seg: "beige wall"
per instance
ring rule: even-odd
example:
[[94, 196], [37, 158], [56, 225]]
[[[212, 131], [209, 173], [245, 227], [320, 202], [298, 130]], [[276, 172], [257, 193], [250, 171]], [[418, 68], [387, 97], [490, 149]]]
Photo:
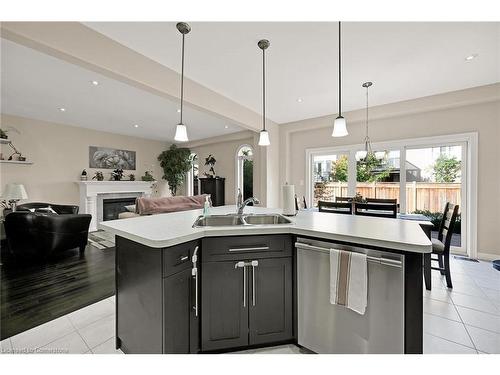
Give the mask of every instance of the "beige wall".
[[[18, 150], [24, 154], [34, 165], [0, 164], [0, 185], [3, 192], [6, 183], [15, 182], [24, 183], [29, 196], [29, 201], [37, 201], [66, 204], [79, 204], [79, 192], [77, 184], [82, 170], [86, 169], [90, 179], [96, 170], [88, 168], [89, 164], [89, 146], [101, 146], [136, 151], [136, 171], [125, 171], [126, 175], [133, 173], [139, 181], [145, 170], [153, 170], [153, 175], [159, 182], [155, 192], [160, 195], [169, 194], [167, 185], [161, 180], [162, 172], [156, 157], [168, 146], [163, 142], [131, 137], [31, 119], [12, 116], [1, 114], [1, 125], [3, 129], [12, 126], [21, 133], [9, 132], [9, 136]], [[2, 145], [1, 150], [6, 160], [10, 154], [10, 148], [6, 145]], [[105, 180], [109, 179], [111, 170], [100, 169], [104, 174]]]
[[[209, 171], [204, 165], [204, 159], [211, 153], [217, 161], [215, 167], [216, 174], [221, 177], [225, 177], [225, 203], [229, 205], [235, 204], [236, 190], [236, 155], [237, 151], [241, 145], [247, 144], [251, 146], [256, 150], [256, 143], [254, 138], [250, 132], [246, 132], [241, 136], [237, 136], [233, 139], [235, 136], [222, 137], [212, 140], [207, 140], [205, 144], [200, 144], [188, 145], [192, 152], [196, 153], [199, 159], [200, 167], [199, 173], [201, 177], [203, 173]], [[258, 158], [254, 158], [254, 195], [259, 198], [259, 163]]]
[[[500, 207], [500, 101], [499, 97], [500, 85], [492, 85], [486, 90], [481, 89], [468, 91], [469, 101], [464, 100], [464, 91], [454, 93], [377, 107], [371, 110], [374, 118], [370, 122], [370, 136], [373, 142], [470, 132], [478, 132], [479, 139], [478, 154], [478, 220], [477, 224], [478, 236], [478, 253], [500, 254], [500, 241], [497, 234], [500, 223], [498, 214]], [[305, 156], [306, 148], [312, 148], [358, 144], [362, 143], [364, 136], [364, 127], [362, 112], [356, 111], [346, 115], [348, 122], [349, 136], [342, 138], [332, 138], [331, 134], [334, 115], [282, 125], [281, 134], [281, 181], [287, 180], [296, 186], [297, 194], [305, 194]], [[427, 109], [427, 104], [442, 102], [442, 108]], [[462, 98], [459, 102], [456, 98]]]

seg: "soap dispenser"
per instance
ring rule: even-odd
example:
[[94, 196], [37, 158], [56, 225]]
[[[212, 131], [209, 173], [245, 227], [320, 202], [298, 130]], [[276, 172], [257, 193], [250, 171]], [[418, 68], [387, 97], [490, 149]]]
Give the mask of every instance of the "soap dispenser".
[[203, 210], [203, 216], [209, 216], [210, 214], [210, 205], [209, 196], [207, 195], [205, 199]]

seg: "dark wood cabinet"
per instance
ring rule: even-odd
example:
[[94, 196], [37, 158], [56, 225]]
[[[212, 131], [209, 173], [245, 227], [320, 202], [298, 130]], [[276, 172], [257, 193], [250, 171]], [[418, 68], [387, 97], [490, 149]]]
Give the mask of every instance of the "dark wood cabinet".
[[221, 206], [225, 205], [225, 178], [217, 177], [213, 178], [198, 178], [199, 188], [200, 194], [211, 194], [212, 206]]
[[197, 240], [162, 249], [151, 248], [117, 236], [116, 241], [116, 303], [117, 345], [126, 353], [197, 353], [199, 349], [199, 332], [200, 320], [194, 308], [196, 304], [196, 279], [193, 275], [193, 265], [191, 261], [194, 251], [200, 245]]
[[[152, 248], [118, 236], [116, 240], [116, 292], [117, 345], [126, 353], [192, 353], [228, 350], [255, 345], [278, 343], [293, 340], [292, 240], [290, 235], [255, 235], [205, 238], [201, 241], [192, 241], [162, 249]], [[193, 255], [197, 251], [196, 273], [194, 272]]]
[[[202, 318], [201, 351], [218, 350], [287, 341], [293, 339], [293, 299], [291, 246], [289, 251], [283, 251], [283, 242], [292, 246], [289, 236], [275, 235], [277, 236], [255, 236], [208, 238], [203, 240], [202, 269]], [[259, 248], [268, 248], [257, 252], [252, 250], [243, 257], [241, 252], [248, 248], [256, 249], [256, 246], [251, 246], [254, 240], [268, 244]], [[222, 256], [220, 261], [212, 261], [223, 253], [225, 248], [241, 250]], [[276, 254], [290, 255], [276, 258]], [[231, 255], [234, 259], [230, 260]]]
[[198, 342], [199, 330], [198, 318], [195, 315], [194, 304], [195, 306], [195, 280], [192, 275], [192, 270], [190, 268], [163, 279], [163, 353], [176, 353], [181, 354], [198, 352], [199, 348]]
[[203, 264], [202, 275], [202, 332], [201, 349], [205, 351], [239, 347], [248, 345], [248, 317], [247, 304], [243, 302], [246, 298], [246, 291], [244, 268], [235, 268], [235, 261], [225, 261], [223, 262], [211, 262]]

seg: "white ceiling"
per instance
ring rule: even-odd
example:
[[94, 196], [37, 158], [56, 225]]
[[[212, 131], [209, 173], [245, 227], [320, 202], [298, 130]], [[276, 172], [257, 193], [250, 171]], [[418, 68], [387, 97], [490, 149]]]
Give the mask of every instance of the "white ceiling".
[[[173, 141], [175, 126], [179, 122], [178, 103], [166, 99], [136, 88], [7, 40], [1, 39], [1, 111], [4, 113], [110, 132], [120, 134], [165, 141]], [[244, 130], [227, 121], [190, 108], [185, 107], [184, 121], [188, 126], [189, 140], [197, 140]], [[96, 87], [90, 83], [95, 79], [100, 84]], [[61, 107], [66, 108], [65, 112], [59, 111]], [[134, 124], [140, 125], [137, 129]]]
[[[186, 76], [211, 89], [257, 112], [261, 113], [261, 53], [256, 44], [260, 38], [270, 39], [271, 45], [267, 52], [268, 102], [267, 112], [271, 120], [282, 123], [330, 114], [337, 112], [337, 23], [290, 23], [284, 22], [256, 23], [192, 22], [192, 32], [186, 36]], [[500, 81], [500, 23], [363, 23], [344, 23], [343, 30], [343, 99], [344, 111], [364, 107], [364, 92], [360, 84], [369, 80], [375, 82], [370, 90], [371, 104], [378, 105], [493, 83]], [[106, 22], [102, 23], [85, 23], [89, 27], [154, 60], [176, 71], [180, 70], [180, 36], [173, 23], [135, 22]], [[465, 56], [478, 53], [477, 59], [466, 63]], [[302, 97], [302, 104], [296, 101]]]

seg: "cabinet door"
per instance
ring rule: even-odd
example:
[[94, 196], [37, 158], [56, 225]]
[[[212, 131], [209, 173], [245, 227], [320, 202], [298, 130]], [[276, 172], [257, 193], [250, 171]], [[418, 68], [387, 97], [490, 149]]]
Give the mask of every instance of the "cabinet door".
[[163, 290], [164, 296], [163, 300], [164, 308], [164, 342], [163, 353], [181, 353], [185, 354], [190, 352], [190, 333], [192, 302], [192, 282], [191, 269], [187, 269], [163, 279]]
[[292, 258], [288, 258], [259, 259], [257, 267], [249, 267], [250, 292], [249, 296], [249, 345], [268, 343], [293, 339], [292, 318]]
[[248, 269], [242, 268], [235, 268], [236, 261], [227, 261], [225, 262], [211, 262], [203, 263], [201, 275], [202, 301], [201, 349], [205, 351], [239, 347], [248, 345], [248, 304], [247, 300]]

